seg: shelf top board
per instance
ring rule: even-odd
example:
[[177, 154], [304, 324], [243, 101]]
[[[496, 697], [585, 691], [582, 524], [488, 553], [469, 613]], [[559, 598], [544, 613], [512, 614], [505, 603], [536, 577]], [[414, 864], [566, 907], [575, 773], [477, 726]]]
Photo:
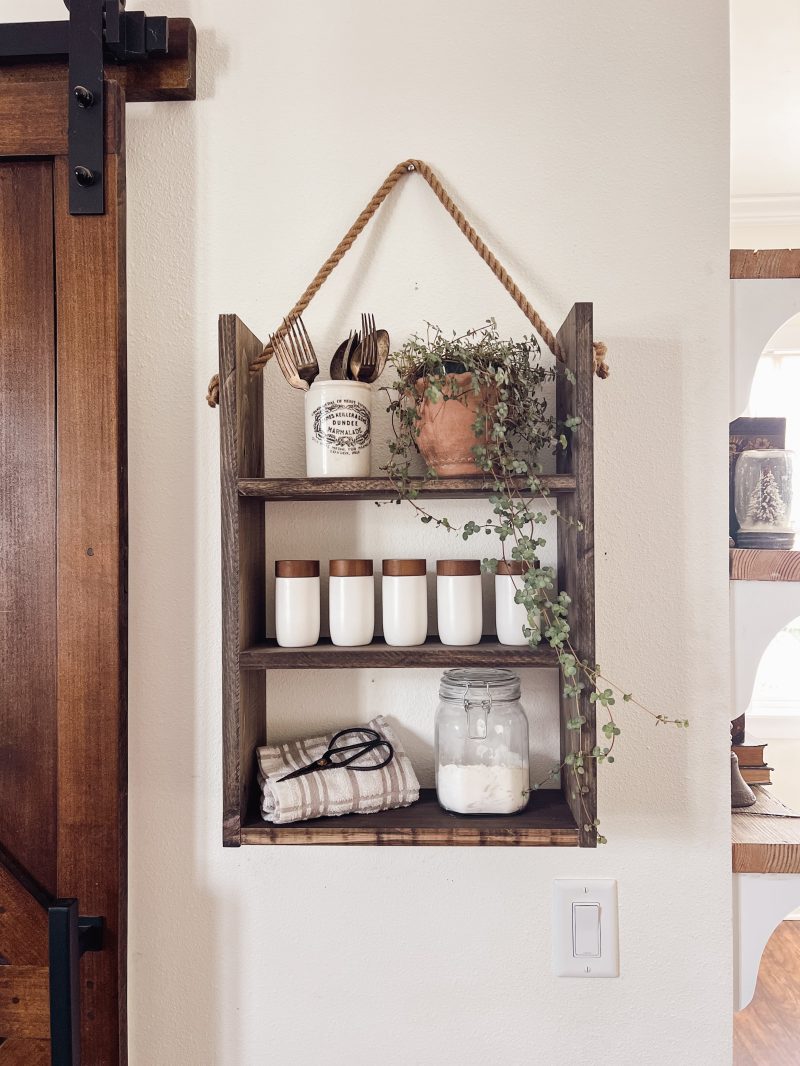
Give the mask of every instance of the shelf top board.
[[413, 647], [389, 647], [381, 638], [377, 638], [369, 645], [357, 647], [334, 646], [327, 637], [314, 646], [301, 648], [281, 648], [273, 638], [242, 650], [239, 655], [239, 667], [249, 670], [273, 669], [409, 668], [430, 668], [514, 666], [520, 668], [557, 667], [556, 653], [545, 643], [538, 647], [502, 645], [495, 636], [484, 636], [479, 644], [472, 646], [451, 646], [442, 644], [436, 637], [428, 637], [425, 644]]
[[[238, 483], [238, 495], [276, 501], [375, 500], [398, 498], [396, 490], [388, 477], [362, 478], [239, 478]], [[420, 479], [412, 483], [425, 498], [478, 498], [493, 495], [496, 489], [482, 477], [470, 478], [445, 478], [425, 483]], [[551, 494], [558, 495], [575, 492], [575, 476], [561, 475], [544, 475], [539, 479]]]
[[[732, 869], [736, 873], [800, 874], [800, 818], [796, 817], [753, 813], [748, 813], [749, 808], [732, 811]], [[758, 799], [773, 799], [770, 791], [755, 785], [753, 790]]]
[[372, 814], [354, 814], [277, 826], [263, 821], [258, 815], [250, 818], [242, 828], [242, 844], [334, 844], [375, 845], [484, 846], [578, 846], [579, 836], [577, 827], [561, 792], [557, 790], [540, 790], [532, 795], [527, 808], [518, 814], [505, 816], [480, 816], [454, 815], [442, 810], [437, 801], [434, 789], [422, 789], [419, 802], [408, 807]]
[[781, 550], [733, 548], [729, 550], [730, 566], [730, 580], [749, 581], [800, 582], [800, 550]]

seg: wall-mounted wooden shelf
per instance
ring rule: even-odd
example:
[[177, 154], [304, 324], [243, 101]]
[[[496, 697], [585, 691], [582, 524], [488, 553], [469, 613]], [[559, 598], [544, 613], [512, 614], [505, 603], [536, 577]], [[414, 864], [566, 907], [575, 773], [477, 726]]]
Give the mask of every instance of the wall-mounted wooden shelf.
[[729, 552], [730, 560], [730, 580], [745, 581], [767, 581], [800, 582], [800, 550], [776, 550], [731, 548]]
[[[396, 498], [397, 494], [389, 477], [339, 479], [317, 478], [280, 479], [276, 478], [238, 479], [238, 491], [241, 496], [273, 501], [333, 501], [384, 500]], [[416, 484], [422, 496], [429, 498], [478, 498], [491, 496], [495, 490], [478, 478], [453, 478], [427, 484], [421, 479]], [[560, 495], [575, 492], [576, 478], [570, 475], [544, 475], [539, 479], [551, 495]]]
[[[568, 768], [562, 773], [561, 790], [535, 792], [526, 812], [506, 817], [452, 816], [439, 807], [432, 790], [424, 790], [419, 802], [410, 807], [371, 815], [350, 815], [278, 827], [260, 818], [255, 748], [267, 742], [266, 688], [271, 670], [362, 668], [446, 668], [460, 666], [556, 667], [553, 649], [504, 646], [488, 635], [475, 647], [448, 647], [431, 637], [419, 648], [390, 648], [380, 639], [363, 648], [340, 648], [323, 641], [311, 648], [285, 649], [266, 636], [266, 574], [265, 501], [346, 501], [390, 499], [395, 496], [388, 478], [328, 479], [280, 479], [264, 477], [264, 398], [262, 377], [250, 374], [249, 365], [264, 347], [234, 314], [220, 317], [220, 407], [222, 519], [224, 844], [320, 844], [596, 846], [596, 784], [594, 760], [587, 760], [580, 796]], [[575, 304], [557, 337], [574, 382], [559, 374], [556, 389], [556, 415], [561, 420], [572, 413], [581, 419], [566, 448], [557, 457], [557, 472], [542, 479], [567, 520], [558, 525], [558, 586], [572, 598], [571, 639], [579, 657], [594, 662], [593, 448], [593, 385], [592, 306]], [[574, 701], [559, 697], [561, 756], [580, 750], [590, 752], [595, 744], [595, 709], [585, 693], [578, 707], [586, 722], [580, 731], [567, 730], [567, 722], [577, 714]], [[447, 479], [422, 488], [427, 497], [487, 499], [493, 490], [479, 478]], [[431, 693], [432, 715], [437, 694]]]
[[[800, 819], [795, 818], [748, 813], [748, 807], [740, 811], [734, 810], [732, 814], [732, 868], [734, 873], [800, 874]], [[769, 792], [756, 785], [753, 790], [760, 801], [762, 796], [772, 798]]]
[[322, 638], [316, 646], [301, 648], [286, 648], [279, 646], [273, 638], [243, 649], [239, 655], [239, 665], [243, 670], [266, 669], [434, 668], [443, 670], [453, 667], [504, 667], [527, 668], [558, 667], [555, 654], [548, 644], [542, 644], [536, 650], [526, 646], [503, 645], [493, 636], [485, 636], [478, 645], [462, 647], [444, 645], [435, 637], [428, 637], [425, 644], [415, 647], [394, 647], [387, 645], [383, 639], [377, 638], [369, 645], [358, 647], [341, 647], [333, 645], [328, 638]]

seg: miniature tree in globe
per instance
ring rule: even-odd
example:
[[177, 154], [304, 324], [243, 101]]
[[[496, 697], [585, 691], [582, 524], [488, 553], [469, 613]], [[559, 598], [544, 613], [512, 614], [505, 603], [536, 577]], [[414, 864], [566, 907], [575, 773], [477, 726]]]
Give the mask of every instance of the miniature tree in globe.
[[785, 516], [786, 508], [781, 496], [777, 482], [772, 471], [769, 467], [763, 467], [758, 482], [751, 494], [748, 506], [747, 517], [754, 523], [777, 526]]

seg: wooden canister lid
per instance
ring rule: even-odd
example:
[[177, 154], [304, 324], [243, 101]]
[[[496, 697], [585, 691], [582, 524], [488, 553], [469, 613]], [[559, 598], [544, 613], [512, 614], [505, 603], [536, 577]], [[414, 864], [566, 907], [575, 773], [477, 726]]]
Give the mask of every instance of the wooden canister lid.
[[382, 571], [384, 576], [426, 576], [426, 559], [384, 559], [382, 565]]
[[373, 564], [372, 560], [359, 559], [336, 559], [330, 560], [329, 569], [330, 577], [373, 576]]
[[481, 565], [479, 560], [463, 559], [454, 559], [450, 560], [437, 560], [437, 575], [442, 576], [471, 576], [480, 575], [481, 571]]
[[[499, 560], [497, 566], [496, 573], [499, 575], [520, 576], [531, 569], [531, 564], [523, 561], [509, 560]], [[539, 560], [535, 560], [533, 564], [533, 569], [538, 569], [540, 565]]]
[[319, 577], [320, 573], [320, 564], [318, 560], [278, 560], [275, 564], [275, 573], [276, 577], [287, 578], [296, 578]]

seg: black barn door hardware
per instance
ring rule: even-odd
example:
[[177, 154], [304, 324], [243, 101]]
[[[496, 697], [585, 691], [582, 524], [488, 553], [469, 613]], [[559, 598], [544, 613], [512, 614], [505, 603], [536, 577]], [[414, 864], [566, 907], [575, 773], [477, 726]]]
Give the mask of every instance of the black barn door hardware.
[[102, 917], [79, 917], [77, 900], [58, 900], [48, 908], [49, 933], [51, 1059], [52, 1066], [80, 1066], [80, 982], [79, 967], [80, 957], [87, 951], [101, 951], [103, 944], [104, 921]]
[[61, 57], [68, 59], [69, 74], [67, 99], [70, 185], [69, 209], [72, 215], [102, 214], [104, 210], [103, 142], [104, 134], [103, 78], [105, 62], [121, 64], [169, 54], [168, 18], [164, 16], [148, 17], [142, 11], [126, 12], [124, 0], [64, 0], [70, 12], [69, 19], [55, 22], [12, 23], [0, 25], [0, 61], [22, 62]]

